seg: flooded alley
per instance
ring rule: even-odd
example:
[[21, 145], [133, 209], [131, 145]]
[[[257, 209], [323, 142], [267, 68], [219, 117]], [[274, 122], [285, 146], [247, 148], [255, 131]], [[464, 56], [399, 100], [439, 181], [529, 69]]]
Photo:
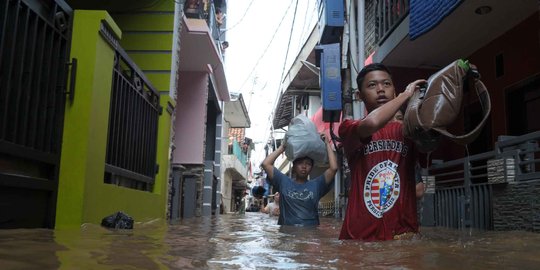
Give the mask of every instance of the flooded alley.
[[[540, 0], [401, 1], [353, 0], [280, 1], [182, 0], [0, 0], [0, 270], [286, 269], [540, 269], [540, 33]], [[412, 239], [375, 242], [338, 239], [344, 218], [348, 234], [361, 239], [387, 239], [421, 229]], [[130, 230], [111, 230], [99, 225], [105, 217], [115, 218], [119, 212], [129, 215]], [[449, 89], [440, 76], [443, 70], [458, 70]], [[299, 116], [310, 126], [296, 133], [298, 145], [291, 139]], [[319, 224], [315, 227], [279, 226], [272, 214], [280, 215], [283, 224]], [[434, 111], [420, 110], [422, 104], [432, 104]], [[372, 228], [381, 229], [379, 235], [369, 235]]]
[[138, 223], [133, 231], [110, 231], [96, 225], [85, 224], [78, 230], [21, 229], [0, 231], [0, 264], [4, 270], [19, 269], [458, 269], [536, 269], [540, 262], [540, 235], [526, 232], [461, 231], [441, 228], [421, 228], [422, 235], [412, 240], [377, 242], [342, 241], [337, 239], [342, 222], [333, 218], [322, 218], [320, 227], [283, 227], [276, 225], [276, 220], [260, 213], [246, 213], [245, 217], [232, 214], [211, 218], [195, 218], [184, 220], [174, 225], [166, 225], [159, 222]]

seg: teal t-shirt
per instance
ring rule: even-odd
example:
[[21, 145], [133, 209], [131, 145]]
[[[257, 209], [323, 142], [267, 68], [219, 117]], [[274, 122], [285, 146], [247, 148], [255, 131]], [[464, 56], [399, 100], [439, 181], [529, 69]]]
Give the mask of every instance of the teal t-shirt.
[[267, 179], [280, 193], [280, 213], [278, 221], [278, 225], [319, 225], [318, 205], [319, 201], [331, 188], [331, 184], [327, 185], [323, 175], [320, 176], [303, 184], [299, 184], [295, 182], [290, 178], [274, 167], [273, 175], [273, 179]]

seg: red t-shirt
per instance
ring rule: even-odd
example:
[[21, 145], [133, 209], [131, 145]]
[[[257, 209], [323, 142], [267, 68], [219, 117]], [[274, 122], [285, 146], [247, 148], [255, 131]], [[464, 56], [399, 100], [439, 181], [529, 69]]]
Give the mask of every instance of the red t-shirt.
[[348, 204], [344, 221], [339, 239], [360, 239], [369, 241], [378, 240], [391, 240], [393, 236], [408, 232], [418, 232], [418, 226], [416, 205], [414, 169], [416, 160], [412, 141], [404, 139], [402, 132], [402, 123], [394, 121], [390, 122], [370, 137], [363, 140], [354, 136], [353, 130], [359, 125], [360, 121], [346, 120], [340, 124], [339, 132], [347, 157], [351, 173], [351, 183]]

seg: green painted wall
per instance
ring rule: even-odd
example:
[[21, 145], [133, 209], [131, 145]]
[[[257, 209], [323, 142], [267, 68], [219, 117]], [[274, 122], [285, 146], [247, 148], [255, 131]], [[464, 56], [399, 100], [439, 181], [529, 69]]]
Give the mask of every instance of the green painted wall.
[[[125, 35], [121, 42], [122, 46], [128, 53], [131, 51], [163, 51], [163, 50], [170, 51], [172, 50], [172, 41], [173, 33], [161, 33], [157, 32], [147, 33], [136, 32], [132, 32]], [[139, 15], [140, 19], [147, 19], [143, 16]]]
[[[83, 223], [100, 223], [102, 218], [117, 211], [123, 211], [130, 215], [137, 221], [144, 221], [158, 218], [165, 219], [166, 210], [168, 169], [169, 165], [170, 115], [165, 109], [159, 120], [158, 146], [157, 161], [161, 169], [156, 179], [153, 192], [139, 191], [104, 183], [104, 171], [113, 65], [114, 51], [99, 34], [99, 29], [102, 19], [110, 26], [119, 38], [122, 32], [106, 11], [89, 11], [75, 10], [71, 56], [78, 59], [75, 101], [66, 105], [65, 121], [56, 216], [56, 228], [79, 226]], [[167, 96], [161, 96], [161, 104], [172, 103]]]
[[160, 89], [168, 89], [170, 84], [170, 72], [166, 71], [162, 72], [159, 72], [145, 73], [147, 77], [151, 82], [155, 88]]
[[122, 30], [124, 35], [120, 43], [126, 51], [160, 92], [170, 92], [170, 80], [172, 57], [173, 43], [175, 2], [168, 0], [162, 0], [156, 2], [147, 8], [129, 12], [130, 11], [112, 15]]
[[[128, 54], [132, 60], [137, 63], [137, 64], [146, 75], [153, 74], [158, 74], [156, 73], [149, 73], [148, 70], [156, 71], [154, 70], [166, 71], [170, 78], [171, 62], [171, 53], [136, 53], [132, 52]], [[166, 88], [168, 90], [168, 84]], [[165, 90], [164, 88], [159, 90]]]
[[[78, 65], [75, 91], [76, 95], [74, 101], [66, 105], [62, 150], [56, 218], [56, 227], [76, 226], [85, 221], [85, 198], [90, 182], [102, 180], [104, 174], [105, 144], [107, 128], [107, 121], [103, 115], [103, 111], [109, 111], [110, 87], [112, 80], [112, 72], [114, 55], [113, 51], [98, 34], [100, 22], [104, 18], [109, 24], [114, 25], [106, 12], [92, 11], [75, 11], [73, 24], [71, 56], [78, 59]], [[99, 73], [110, 74], [101, 80], [95, 80]]]

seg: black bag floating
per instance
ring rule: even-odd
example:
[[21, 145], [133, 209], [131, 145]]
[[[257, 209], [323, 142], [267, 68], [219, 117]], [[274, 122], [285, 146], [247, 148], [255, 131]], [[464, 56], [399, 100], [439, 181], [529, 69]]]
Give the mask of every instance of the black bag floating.
[[116, 213], [108, 216], [102, 219], [101, 225], [107, 228], [118, 229], [133, 229], [134, 219], [129, 216], [126, 214], [122, 212], [118, 212]]

